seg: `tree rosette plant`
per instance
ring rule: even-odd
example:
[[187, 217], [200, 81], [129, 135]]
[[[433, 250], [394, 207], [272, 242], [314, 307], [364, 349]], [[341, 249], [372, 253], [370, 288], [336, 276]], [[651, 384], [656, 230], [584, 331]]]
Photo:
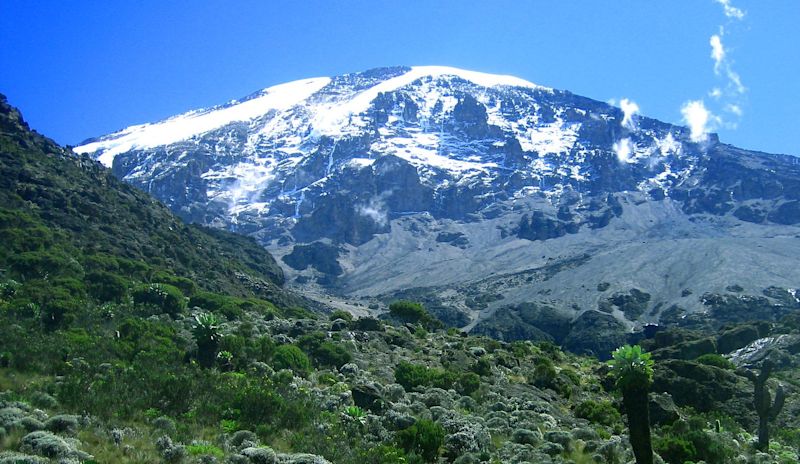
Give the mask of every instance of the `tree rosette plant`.
[[780, 413], [785, 403], [786, 395], [783, 386], [779, 384], [775, 389], [775, 395], [773, 399], [767, 383], [773, 370], [775, 365], [771, 359], [766, 359], [762, 363], [758, 374], [748, 369], [744, 369], [739, 372], [753, 382], [754, 386], [754, 398], [753, 403], [759, 418], [758, 429], [758, 440], [755, 448], [761, 451], [765, 451], [769, 449], [770, 436], [769, 423], [775, 420]]
[[349, 406], [344, 409], [344, 416], [347, 421], [352, 423], [356, 423], [361, 425], [365, 425], [367, 418], [366, 413], [363, 409], [358, 406]]
[[637, 464], [653, 464], [653, 455], [650, 430], [648, 395], [653, 377], [653, 361], [650, 354], [643, 351], [639, 345], [626, 345], [616, 349], [612, 354], [612, 360], [608, 363], [616, 379], [616, 386], [621, 390], [623, 397], [623, 402], [628, 420], [630, 440]]
[[195, 316], [195, 325], [192, 332], [198, 347], [198, 360], [203, 367], [208, 367], [212, 366], [216, 357], [220, 339], [221, 339], [220, 324], [219, 320], [213, 313], [202, 313]]

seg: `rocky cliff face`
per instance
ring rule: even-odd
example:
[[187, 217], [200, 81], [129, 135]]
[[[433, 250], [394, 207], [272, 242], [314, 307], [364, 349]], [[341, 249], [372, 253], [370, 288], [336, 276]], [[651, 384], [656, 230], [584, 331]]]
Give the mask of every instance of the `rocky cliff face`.
[[[374, 302], [411, 291], [449, 322], [502, 337], [499, 321], [527, 321], [519, 334], [531, 333], [563, 318], [574, 327], [600, 325], [617, 334], [649, 322], [685, 320], [685, 316], [709, 311], [703, 295], [731, 295], [730, 286], [740, 286], [745, 294], [759, 294], [768, 287], [794, 289], [800, 277], [791, 257], [799, 255], [800, 167], [794, 157], [762, 154], [722, 144], [713, 136], [693, 141], [687, 129], [628, 113], [607, 104], [514, 78], [439, 67], [394, 67], [329, 78], [308, 79], [268, 88], [243, 100], [128, 129], [90, 141], [75, 150], [95, 155], [120, 177], [157, 196], [185, 219], [250, 234], [283, 259], [288, 276], [300, 286]], [[532, 319], [524, 309], [533, 306], [556, 308]], [[569, 328], [557, 338], [569, 340]]]

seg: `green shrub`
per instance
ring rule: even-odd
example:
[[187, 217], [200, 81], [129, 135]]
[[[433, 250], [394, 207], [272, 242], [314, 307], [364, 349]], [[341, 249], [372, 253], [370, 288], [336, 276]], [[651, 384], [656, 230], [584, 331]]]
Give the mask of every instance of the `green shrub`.
[[154, 273], [152, 280], [173, 286], [181, 290], [182, 294], [191, 296], [195, 293], [197, 286], [193, 280], [183, 277], [177, 276], [171, 272], [161, 270]]
[[436, 368], [429, 368], [425, 366], [402, 361], [398, 365], [395, 369], [395, 380], [407, 390], [411, 390], [419, 386], [428, 386], [447, 389], [453, 388], [458, 380], [458, 376], [456, 373]]
[[439, 451], [443, 444], [445, 435], [444, 430], [438, 423], [425, 419], [420, 419], [413, 425], [398, 432], [396, 436], [398, 445], [408, 453], [413, 453], [420, 456], [428, 462], [434, 462], [439, 455]]
[[290, 369], [299, 373], [305, 373], [310, 372], [311, 364], [306, 354], [298, 347], [294, 345], [282, 345], [276, 348], [272, 360], [272, 364], [275, 369]]
[[45, 328], [49, 330], [54, 330], [64, 325], [68, 325], [80, 308], [80, 303], [71, 299], [55, 299], [46, 303], [41, 309], [41, 320]]
[[349, 322], [353, 320], [353, 318], [352, 314], [346, 311], [342, 310], [335, 310], [337, 311], [333, 311], [328, 318], [332, 321], [337, 319], [341, 319]]
[[223, 450], [211, 444], [204, 443], [195, 444], [187, 445], [186, 449], [189, 455], [194, 456], [214, 456], [220, 458], [224, 456]]
[[322, 332], [317, 331], [300, 337], [297, 343], [301, 348], [313, 358], [317, 365], [324, 366], [339, 367], [351, 361], [352, 357], [344, 346], [328, 341], [327, 336]]
[[398, 365], [395, 369], [395, 380], [407, 390], [409, 391], [420, 385], [427, 385], [430, 381], [431, 376], [429, 373], [429, 368], [425, 366], [402, 361]]
[[45, 251], [29, 251], [20, 253], [10, 256], [8, 260], [11, 268], [14, 272], [28, 279], [39, 277], [43, 277], [59, 275], [65, 275], [74, 276], [83, 274], [83, 268], [74, 258], [61, 249], [54, 249]]
[[206, 310], [222, 314], [227, 318], [232, 320], [240, 318], [243, 313], [242, 307], [244, 300], [224, 295], [208, 292], [198, 292], [189, 299], [189, 307], [201, 307]]
[[389, 445], [382, 445], [378, 446], [372, 447], [365, 451], [362, 451], [359, 456], [360, 460], [359, 462], [369, 463], [392, 464], [405, 464], [409, 462], [403, 450], [399, 448]]
[[536, 360], [532, 379], [529, 379], [537, 388], [554, 388], [556, 384], [557, 372], [553, 363], [549, 358], [539, 357]]
[[118, 275], [103, 271], [94, 271], [86, 275], [87, 287], [88, 291], [91, 296], [102, 302], [119, 302], [125, 295], [129, 285], [128, 281]]
[[720, 355], [716, 354], [709, 353], [700, 356], [694, 360], [696, 361], [697, 363], [718, 367], [724, 369], [731, 370], [735, 370], [735, 365], [730, 361], [726, 358]]
[[167, 284], [157, 283], [145, 284], [135, 287], [132, 293], [134, 303], [142, 305], [148, 305], [154, 307], [162, 313], [168, 314], [172, 316], [176, 316], [182, 312], [186, 307], [186, 301], [181, 291], [177, 288]]
[[729, 435], [716, 433], [705, 429], [707, 420], [700, 416], [692, 416], [688, 422], [688, 427], [677, 427], [677, 423], [671, 427], [665, 428], [660, 439], [656, 440], [654, 447], [657, 451], [668, 464], [682, 464], [687, 461], [703, 461], [711, 463], [717, 463], [730, 462], [737, 453], [736, 449], [738, 446]]
[[342, 345], [329, 342], [324, 342], [314, 350], [313, 355], [318, 364], [325, 366], [329, 366], [338, 368], [352, 360], [352, 355]]
[[477, 373], [469, 372], [468, 373], [464, 373], [459, 377], [456, 390], [463, 395], [469, 395], [477, 391], [480, 387], [480, 377]]
[[426, 318], [430, 317], [428, 313], [422, 305], [422, 304], [410, 301], [400, 300], [401, 301], [396, 301], [390, 304], [389, 311], [391, 315], [405, 322], [415, 323], [423, 320]]
[[618, 410], [614, 407], [610, 401], [604, 401], [586, 400], [575, 407], [575, 416], [589, 420], [590, 422], [607, 426], [612, 426], [621, 422], [621, 416]]
[[689, 441], [683, 438], [668, 435], [659, 438], [655, 440], [654, 447], [655, 451], [659, 454], [664, 461], [669, 464], [683, 464], [688, 461], [691, 461], [695, 458], [696, 452], [694, 445]]
[[471, 370], [475, 373], [480, 376], [487, 376], [491, 375], [491, 364], [488, 359], [484, 356], [479, 359], [472, 365]]

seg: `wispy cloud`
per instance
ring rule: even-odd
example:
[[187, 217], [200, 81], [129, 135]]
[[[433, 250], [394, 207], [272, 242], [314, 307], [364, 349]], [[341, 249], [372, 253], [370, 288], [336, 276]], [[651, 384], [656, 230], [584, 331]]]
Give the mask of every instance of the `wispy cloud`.
[[725, 59], [725, 51], [720, 35], [715, 34], [711, 36], [709, 42], [712, 49], [711, 56], [714, 61], [714, 70], [715, 74], [720, 75], [720, 69]]
[[[704, 100], [688, 100], [682, 106], [681, 111], [684, 123], [690, 128], [692, 141], [699, 142], [706, 140], [709, 132], [719, 128], [736, 129], [738, 121], [743, 115], [743, 100], [747, 90], [740, 76], [734, 69], [730, 51], [726, 44], [726, 28], [720, 24], [717, 32], [709, 37], [710, 55], [713, 62], [713, 71], [721, 82], [707, 93], [714, 107], [714, 111], [707, 107]], [[746, 14], [743, 10], [734, 6], [731, 0], [712, 0], [722, 6], [725, 17], [733, 21], [740, 21], [744, 19]], [[726, 114], [725, 119], [719, 114]]]
[[622, 126], [632, 131], [636, 131], [636, 121], [634, 117], [639, 111], [639, 106], [634, 102], [626, 98], [622, 98], [620, 102], [620, 107], [623, 112], [623, 117]]
[[691, 100], [683, 104], [681, 111], [684, 123], [690, 128], [690, 137], [693, 142], [702, 142], [706, 140], [708, 133], [717, 128], [721, 122], [720, 118], [707, 109], [703, 100]]
[[730, 0], [714, 0], [718, 3], [723, 6], [725, 16], [732, 19], [742, 20], [745, 16], [745, 12], [739, 8], [735, 7], [731, 4]]
[[614, 143], [612, 147], [620, 163], [628, 163], [632, 162], [631, 155], [633, 154], [634, 148], [633, 144], [629, 138], [624, 138]]

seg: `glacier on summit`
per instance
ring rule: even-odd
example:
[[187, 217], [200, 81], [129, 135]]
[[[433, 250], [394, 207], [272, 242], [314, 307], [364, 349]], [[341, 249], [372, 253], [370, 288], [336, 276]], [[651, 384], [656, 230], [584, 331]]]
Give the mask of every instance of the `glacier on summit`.
[[[453, 187], [477, 182], [514, 195], [521, 191], [560, 190], [568, 184], [583, 184], [596, 175], [584, 161], [608, 148], [595, 144], [594, 132], [601, 130], [608, 139], [634, 131], [638, 136], [625, 138], [625, 162], [632, 163], [655, 156], [660, 159], [650, 163], [650, 184], [667, 187], [676, 177], [668, 157], [681, 147], [674, 141], [686, 139], [683, 128], [656, 124], [632, 130], [628, 114], [610, 106], [545, 87], [518, 78], [437, 66], [421, 66], [378, 69], [339, 77], [306, 79], [270, 87], [242, 100], [209, 109], [193, 111], [159, 122], [134, 126], [75, 147], [75, 151], [92, 155], [124, 178], [159, 196], [157, 183], [185, 170], [204, 191], [194, 192], [217, 209], [213, 219], [235, 223], [244, 215], [264, 215], [278, 203], [291, 205], [298, 213], [313, 202], [313, 190], [344, 170], [375, 169], [374, 162], [385, 155], [400, 158], [419, 171], [421, 181], [440, 197]], [[186, 192], [171, 192], [167, 204], [186, 206], [197, 201], [188, 187]], [[510, 183], [525, 184], [511, 190]], [[285, 218], [298, 219], [296, 213]]]

